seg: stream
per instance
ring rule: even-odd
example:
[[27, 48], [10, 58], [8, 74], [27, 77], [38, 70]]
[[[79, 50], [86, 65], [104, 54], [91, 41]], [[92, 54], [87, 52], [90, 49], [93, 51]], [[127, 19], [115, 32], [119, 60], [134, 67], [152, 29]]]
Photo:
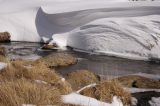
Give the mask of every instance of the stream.
[[10, 58], [15, 59], [19, 58], [30, 59], [36, 59], [40, 57], [45, 56], [51, 53], [56, 52], [65, 52], [70, 53], [74, 55], [78, 58], [78, 62], [77, 64], [66, 67], [60, 67], [56, 69], [56, 70], [62, 74], [66, 74], [72, 72], [72, 71], [81, 70], [85, 69], [90, 70], [99, 75], [107, 76], [110, 77], [117, 76], [121, 76], [140, 73], [152, 74], [159, 77], [160, 79], [160, 64], [157, 64], [144, 61], [139, 61], [126, 59], [114, 57], [110, 57], [105, 55], [100, 55], [90, 54], [86, 53], [76, 52], [70, 49], [64, 50], [56, 50], [58, 51], [50, 50], [43, 50], [39, 48], [43, 45], [38, 43], [19, 42], [12, 42], [10, 43], [0, 43], [0, 46], [5, 47], [7, 50], [7, 54]]

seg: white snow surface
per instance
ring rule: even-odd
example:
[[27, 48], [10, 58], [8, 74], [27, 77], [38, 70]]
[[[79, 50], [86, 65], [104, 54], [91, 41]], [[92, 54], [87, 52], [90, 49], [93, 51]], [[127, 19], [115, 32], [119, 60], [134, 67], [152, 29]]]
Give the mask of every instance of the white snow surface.
[[152, 106], [160, 106], [160, 97], [156, 98], [157, 97], [152, 97], [151, 101], [149, 101], [149, 104]]
[[77, 105], [84, 106], [123, 106], [123, 105], [120, 99], [119, 99], [115, 96], [114, 95], [113, 100], [111, 104], [99, 101], [93, 98], [85, 96], [75, 93], [70, 93], [72, 94], [62, 96], [62, 99], [64, 103], [69, 104]]
[[149, 1], [140, 1], [134, 2], [126, 0], [34, 0], [30, 1], [24, 0], [0, 0], [0, 32], [6, 31], [10, 32], [11, 36], [11, 40], [16, 41], [28, 41], [33, 42], [48, 41], [51, 37], [54, 40], [50, 43], [57, 43], [61, 47], [65, 46], [69, 46], [82, 51], [98, 53], [104, 53], [110, 55], [127, 58], [134, 59], [143, 60], [147, 60], [150, 58], [160, 58], [160, 10], [160, 2], [156, 1], [153, 2]]
[[124, 88], [131, 93], [146, 92], [151, 91], [157, 92], [160, 92], [160, 89], [149, 89], [137, 88]]

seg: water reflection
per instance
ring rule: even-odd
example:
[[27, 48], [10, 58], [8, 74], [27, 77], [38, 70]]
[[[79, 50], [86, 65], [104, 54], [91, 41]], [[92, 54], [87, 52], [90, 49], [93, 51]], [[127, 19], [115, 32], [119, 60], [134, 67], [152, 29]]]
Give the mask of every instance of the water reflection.
[[[118, 58], [105, 56], [101, 55], [102, 56], [95, 55], [91, 55], [84, 53], [75, 52], [71, 50], [66, 50], [68, 51], [59, 51], [62, 52], [68, 52], [74, 54], [79, 60], [77, 64], [67, 67], [62, 67], [57, 69], [60, 73], [65, 74], [69, 73], [70, 72], [83, 69], [87, 69], [92, 71], [96, 73], [97, 74], [103, 75], [107, 75], [111, 76], [114, 75], [119, 76], [131, 74], [140, 73], [144, 73], [160, 75], [160, 64], [152, 64], [148, 62], [131, 60]], [[0, 45], [5, 47], [8, 51], [8, 56], [10, 56], [12, 58], [34, 58], [40, 56], [44, 56], [54, 52], [56, 51], [46, 51], [39, 49], [41, 45], [42, 44], [36, 43], [18, 42], [13, 42], [11, 43], [1, 43]], [[57, 52], [59, 52], [58, 50]]]
[[65, 74], [69, 72], [77, 70], [86, 69], [91, 70], [97, 74], [104, 75], [114, 75], [119, 76], [131, 74], [140, 73], [156, 74], [160, 75], [160, 65], [158, 64], [152, 64], [148, 62], [143, 61], [139, 61], [124, 59], [112, 57], [104, 56], [89, 55], [84, 53], [75, 53], [80, 59], [78, 63], [75, 65], [68, 67], [63, 68], [59, 68], [58, 70]]

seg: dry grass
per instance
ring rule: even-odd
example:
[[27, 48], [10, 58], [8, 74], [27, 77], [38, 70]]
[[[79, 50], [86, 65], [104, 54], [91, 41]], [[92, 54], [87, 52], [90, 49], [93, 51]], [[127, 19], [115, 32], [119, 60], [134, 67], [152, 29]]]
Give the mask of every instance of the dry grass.
[[90, 84], [96, 83], [100, 82], [99, 81], [96, 75], [91, 72], [87, 70], [79, 70], [75, 72], [73, 72], [68, 74], [66, 78], [68, 82], [72, 85], [72, 89], [77, 90], [78, 90], [83, 87]]
[[35, 62], [36, 63], [40, 61], [46, 62], [45, 63], [48, 67], [52, 67], [65, 66], [71, 65], [77, 63], [77, 60], [73, 55], [65, 53], [53, 53], [45, 57], [43, 57]]
[[38, 106], [51, 105], [57, 105], [61, 104], [60, 95], [59, 90], [58, 92], [57, 88], [45, 86], [43, 85], [39, 85], [35, 83], [33, 83], [25, 79], [17, 79], [19, 80], [8, 81], [4, 81], [0, 83], [0, 106], [21, 106], [23, 104], [34, 104]]
[[104, 81], [106, 82], [102, 82], [96, 86], [94, 87], [84, 89], [86, 90], [81, 91], [81, 94], [87, 96], [92, 97], [96, 99], [104, 102], [108, 102], [110, 103], [112, 102], [113, 96], [117, 96], [122, 100], [123, 104], [127, 106], [128, 105], [129, 105], [131, 101], [131, 97], [130, 93], [129, 93], [122, 88], [121, 85], [120, 85], [115, 81]]
[[6, 42], [10, 41], [10, 34], [7, 32], [0, 32], [0, 42]]
[[36, 65], [28, 66], [23, 66], [24, 62], [20, 61], [13, 61], [15, 62], [11, 62], [9, 66], [8, 64], [8, 67], [2, 70], [0, 73], [2, 77], [8, 80], [13, 79], [19, 79], [23, 78], [34, 81], [37, 80], [44, 81], [48, 83], [48, 84], [52, 86], [56, 86], [60, 91], [63, 94], [70, 93], [72, 90], [70, 84], [65, 81], [60, 80], [63, 78], [61, 76], [57, 74], [54, 70], [51, 70], [48, 68], [46, 66], [43, 62], [37, 63]]
[[7, 62], [7, 57], [6, 57], [2, 55], [0, 55], [0, 62]]
[[6, 51], [4, 47], [0, 47], [0, 55], [5, 56], [6, 55]]
[[126, 87], [130, 87], [143, 88], [159, 89], [160, 89], [160, 81], [155, 80], [143, 77], [141, 76], [132, 75], [128, 76], [122, 77], [115, 79], [124, 86]]
[[0, 47], [0, 62], [7, 62], [6, 51], [4, 47]]

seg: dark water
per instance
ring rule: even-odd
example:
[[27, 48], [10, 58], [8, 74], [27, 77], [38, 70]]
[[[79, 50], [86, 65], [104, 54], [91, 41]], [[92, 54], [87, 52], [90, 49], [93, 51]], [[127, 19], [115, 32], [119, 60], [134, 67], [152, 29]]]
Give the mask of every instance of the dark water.
[[61, 51], [63, 50], [55, 51], [50, 51], [42, 50], [40, 49], [41, 45], [42, 44], [36, 43], [18, 42], [14, 42], [10, 43], [0, 43], [0, 46], [3, 46], [7, 48], [8, 52], [8, 56], [12, 58], [16, 58], [35, 59], [39, 57], [40, 56], [44, 56], [49, 54], [53, 52], [68, 52], [74, 54], [77, 58], [78, 56], [78, 63], [75, 65], [74, 65], [67, 67], [62, 67], [57, 69], [60, 73], [65, 74], [74, 71], [83, 69], [87, 69], [92, 71], [96, 73], [96, 74], [114, 76], [118, 76], [131, 74], [140, 73], [144, 73], [151, 74], [160, 75], [160, 64], [152, 64], [148, 62], [142, 61], [138, 61], [125, 59], [113, 57], [106, 56], [102, 55], [100, 56], [96, 55], [92, 55], [85, 53], [75, 52], [71, 50], [67, 50]]
[[103, 56], [91, 55], [83, 53], [74, 52], [74, 54], [76, 54], [79, 59], [79, 62], [75, 65], [68, 67], [58, 69], [63, 72], [61, 73], [66, 73], [77, 70], [86, 69], [91, 70], [97, 74], [104, 75], [108, 75], [119, 76], [131, 74], [143, 73], [152, 74], [160, 75], [160, 64], [152, 64], [148, 62], [142, 61], [138, 61], [125, 59], [113, 57]]

